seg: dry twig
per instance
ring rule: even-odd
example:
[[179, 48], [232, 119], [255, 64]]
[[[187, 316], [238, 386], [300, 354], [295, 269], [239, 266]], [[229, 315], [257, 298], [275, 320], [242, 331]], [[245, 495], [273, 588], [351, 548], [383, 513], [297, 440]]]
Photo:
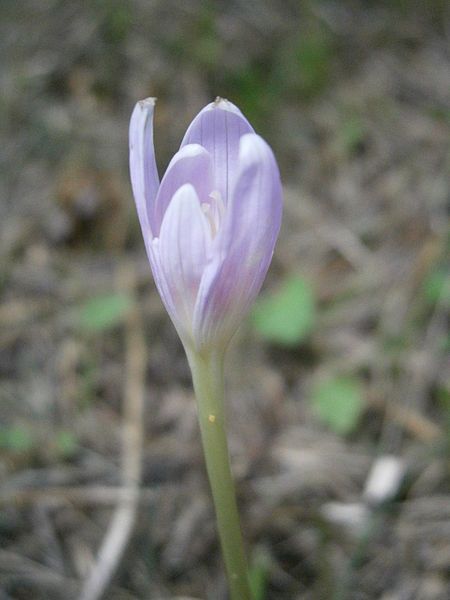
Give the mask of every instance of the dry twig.
[[[135, 305], [130, 313], [126, 323], [126, 371], [124, 397], [122, 475], [123, 490], [119, 497], [119, 502], [98, 554], [98, 559], [80, 594], [79, 600], [98, 600], [104, 595], [123, 555], [134, 526], [139, 498], [139, 487], [141, 475], [142, 446], [143, 432], [142, 428], [145, 382], [145, 369], [146, 359], [145, 344], [139, 310]], [[127, 264], [120, 274], [122, 286], [129, 290], [132, 286], [129, 267]]]

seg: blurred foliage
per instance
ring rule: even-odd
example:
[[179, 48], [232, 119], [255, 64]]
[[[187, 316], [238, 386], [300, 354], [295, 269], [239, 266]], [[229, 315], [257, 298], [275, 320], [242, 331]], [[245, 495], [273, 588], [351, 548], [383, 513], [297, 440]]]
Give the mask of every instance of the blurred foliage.
[[76, 437], [74, 433], [70, 431], [64, 430], [60, 430], [55, 436], [55, 444], [59, 455], [63, 458], [67, 459], [72, 457], [75, 453], [78, 448], [78, 442]]
[[180, 36], [178, 31], [162, 41], [170, 56], [183, 63], [186, 67], [200, 69], [207, 82], [212, 95], [223, 95], [235, 102], [258, 129], [266, 130], [270, 123], [270, 114], [278, 104], [293, 101], [308, 102], [318, 96], [326, 87], [330, 79], [336, 39], [332, 31], [306, 10], [307, 17], [301, 27], [283, 32], [283, 35], [270, 40], [266, 47], [260, 48], [258, 52], [244, 54], [237, 60], [227, 60], [230, 53], [229, 43], [218, 29], [217, 8], [213, 2], [205, 2], [186, 26], [184, 35]]
[[270, 79], [271, 73], [267, 71], [267, 64], [255, 62], [242, 69], [228, 73], [224, 76], [223, 87], [225, 89], [230, 90], [230, 96], [241, 108], [244, 113], [255, 126], [258, 129], [273, 109], [280, 94], [280, 90], [276, 83]]
[[309, 100], [318, 95], [325, 87], [330, 76], [333, 53], [333, 43], [331, 33], [327, 30], [316, 26], [312, 29], [308, 29], [292, 35], [280, 46], [273, 68], [273, 79], [280, 91], [298, 99]]
[[363, 119], [355, 114], [345, 116], [342, 120], [341, 125], [337, 132], [337, 142], [339, 146], [344, 152], [347, 155], [351, 155], [356, 153], [363, 148], [366, 131]]
[[0, 429], [0, 448], [10, 451], [19, 453], [29, 451], [33, 445], [33, 438], [31, 433], [28, 428], [18, 425]]
[[74, 454], [78, 448], [78, 442], [74, 433], [67, 430], [63, 430], [57, 431], [43, 446], [39, 442], [39, 435], [29, 427], [21, 425], [13, 425], [0, 429], [0, 449], [15, 454], [21, 454], [40, 449], [50, 453], [49, 455], [64, 459], [70, 459]]
[[194, 64], [203, 69], [210, 74], [215, 70], [220, 62], [223, 50], [223, 42], [217, 32], [216, 17], [214, 7], [211, 3], [205, 3], [201, 9], [196, 13], [195, 18], [190, 24], [189, 30], [185, 32], [189, 42], [188, 44], [185, 38], [179, 35], [173, 36], [163, 42], [170, 54], [177, 59], [181, 60], [185, 63], [190, 65]]
[[103, 13], [102, 32], [102, 36], [104, 40], [114, 46], [124, 41], [128, 34], [133, 23], [130, 3], [126, 1], [110, 0], [97, 0], [92, 4], [97, 4], [97, 9]]
[[324, 90], [329, 80], [333, 55], [333, 39], [331, 33], [325, 29], [317, 27], [288, 35], [285, 40], [281, 40], [270, 52], [251, 61], [243, 68], [225, 73], [223, 80], [224, 87], [252, 121], [259, 127], [267, 127], [267, 120], [277, 104], [288, 101], [311, 101]]
[[122, 293], [113, 293], [111, 294], [98, 296], [90, 299], [79, 309], [77, 319], [81, 327], [88, 331], [98, 332], [109, 329], [121, 323], [127, 312], [131, 306], [131, 301], [130, 297]]
[[192, 59], [202, 67], [208, 70], [216, 68], [223, 49], [223, 45], [220, 38], [217, 34], [217, 29], [216, 24], [215, 13], [211, 5], [206, 5], [199, 12], [198, 19], [194, 28], [194, 38], [195, 42], [192, 46], [191, 50], [192, 54]]
[[315, 300], [312, 288], [304, 279], [294, 276], [285, 280], [276, 292], [258, 300], [252, 314], [253, 325], [260, 335], [268, 341], [287, 346], [295, 346], [306, 338], [314, 328], [315, 318]]
[[260, 553], [255, 556], [252, 566], [249, 569], [248, 577], [249, 575], [250, 586], [254, 600], [263, 600], [267, 597], [269, 581], [269, 568], [268, 561], [271, 559], [264, 554], [266, 553]]
[[436, 395], [438, 403], [443, 415], [443, 425], [445, 429], [446, 435], [446, 442], [448, 446], [448, 450], [450, 453], [450, 381], [448, 381], [446, 385], [441, 387], [437, 389]]
[[450, 276], [448, 271], [439, 268], [428, 275], [423, 284], [423, 289], [426, 301], [430, 304], [434, 304], [438, 302], [443, 302], [446, 306], [450, 306]]
[[339, 434], [344, 435], [353, 431], [357, 425], [364, 406], [361, 384], [356, 378], [339, 376], [319, 382], [314, 386], [311, 398], [313, 407], [319, 418], [334, 431]]

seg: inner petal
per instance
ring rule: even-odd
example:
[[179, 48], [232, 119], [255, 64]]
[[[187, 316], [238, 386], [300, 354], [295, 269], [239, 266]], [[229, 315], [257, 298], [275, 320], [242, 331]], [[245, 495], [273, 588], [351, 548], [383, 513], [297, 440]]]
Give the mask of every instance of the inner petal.
[[212, 179], [212, 168], [211, 157], [207, 150], [198, 144], [190, 144], [185, 146], [176, 153], [172, 159], [164, 175], [155, 200], [152, 227], [155, 236], [159, 235], [160, 228], [166, 211], [175, 194], [184, 184], [188, 183], [192, 185], [198, 197], [201, 202], [206, 201], [213, 186]]
[[191, 323], [193, 310], [202, 275], [210, 255], [211, 238], [207, 220], [202, 212], [200, 203], [194, 187], [190, 184], [184, 184], [174, 195], [165, 214], [161, 228], [157, 251], [159, 252], [161, 271], [170, 299], [165, 303], [172, 311], [171, 315], [174, 320], [180, 322], [184, 327]]

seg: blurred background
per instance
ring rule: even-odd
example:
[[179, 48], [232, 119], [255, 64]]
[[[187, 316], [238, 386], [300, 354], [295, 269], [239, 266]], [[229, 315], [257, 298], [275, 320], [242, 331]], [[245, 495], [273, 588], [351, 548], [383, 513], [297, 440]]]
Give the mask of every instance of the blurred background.
[[72, 0], [3, 0], [0, 5], [1, 101], [0, 316], [0, 600], [193, 599], [226, 600], [226, 587], [204, 467], [189, 372], [180, 342], [162, 306], [150, 274], [129, 184], [127, 128], [134, 103], [147, 96], [158, 96], [154, 138], [162, 174], [192, 117], [218, 94], [236, 103], [272, 146], [280, 164], [285, 191], [284, 223], [273, 263], [258, 303], [234, 339], [227, 366], [227, 405], [231, 451], [256, 600], [320, 599], [447, 600], [450, 596], [450, 499], [449, 454], [450, 408], [448, 311], [449, 307], [450, 13], [446, 1], [279, 1]]

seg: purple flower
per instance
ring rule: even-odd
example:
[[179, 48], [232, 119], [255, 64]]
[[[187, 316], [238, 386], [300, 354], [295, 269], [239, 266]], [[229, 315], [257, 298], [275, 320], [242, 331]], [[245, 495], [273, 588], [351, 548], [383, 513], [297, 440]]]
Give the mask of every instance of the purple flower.
[[204, 108], [191, 123], [178, 151], [172, 159], [160, 184], [156, 166], [153, 139], [153, 115], [155, 100], [150, 98], [137, 103], [131, 118], [130, 129], [130, 168], [133, 191], [148, 256], [160, 295], [185, 346], [198, 352], [214, 348], [224, 348], [260, 290], [272, 257], [281, 222], [282, 194], [278, 168], [273, 153], [265, 141], [258, 136], [238, 108], [226, 100], [218, 99]]

